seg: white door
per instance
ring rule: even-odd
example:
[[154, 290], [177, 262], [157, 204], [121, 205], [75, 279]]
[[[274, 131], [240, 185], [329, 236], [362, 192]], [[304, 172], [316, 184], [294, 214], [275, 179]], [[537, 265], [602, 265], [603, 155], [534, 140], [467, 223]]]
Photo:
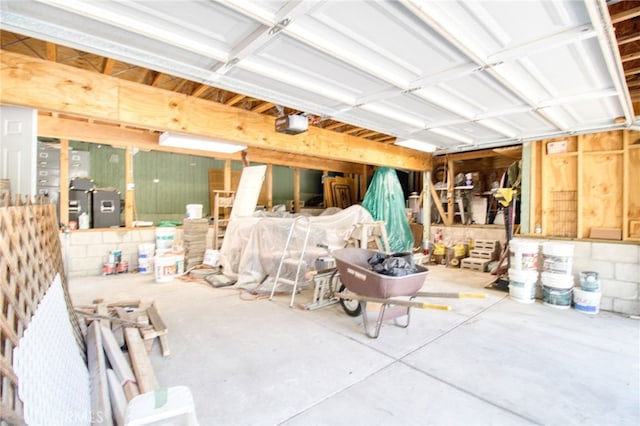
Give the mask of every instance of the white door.
[[241, 217], [252, 216], [256, 208], [257, 203], [266, 172], [266, 165], [246, 167], [243, 169], [230, 216], [231, 219]]
[[2, 106], [0, 110], [0, 179], [10, 179], [12, 197], [18, 194], [22, 196], [27, 195], [31, 196], [36, 194], [37, 157], [37, 110], [24, 108]]

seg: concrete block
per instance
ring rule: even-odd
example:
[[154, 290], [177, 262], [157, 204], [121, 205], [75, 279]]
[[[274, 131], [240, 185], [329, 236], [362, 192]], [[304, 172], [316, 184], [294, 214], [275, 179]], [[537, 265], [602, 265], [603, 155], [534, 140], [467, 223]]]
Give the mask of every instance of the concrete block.
[[586, 259], [573, 259], [573, 263], [572, 268], [575, 275], [578, 276], [580, 272], [590, 271], [597, 272], [601, 279], [615, 279], [615, 274], [614, 263], [607, 261], [597, 261], [590, 259]]
[[606, 260], [618, 262], [623, 262], [634, 263], [638, 258], [638, 245], [623, 244], [597, 243], [593, 242], [592, 245], [592, 258], [598, 260]]
[[636, 283], [640, 283], [640, 264], [630, 263], [615, 263], [615, 279], [621, 281], [627, 281]]
[[612, 297], [612, 298], [621, 299], [633, 300], [638, 299], [638, 290], [639, 284], [630, 282], [619, 281], [613, 280], [605, 280], [601, 279], [601, 289], [603, 296]]
[[103, 243], [115, 244], [128, 243], [132, 241], [131, 232], [124, 230], [116, 230], [112, 231], [107, 231], [103, 232]]
[[131, 263], [134, 259], [137, 259], [138, 255], [138, 244], [128, 243], [130, 244], [122, 244], [118, 245], [118, 249], [121, 250], [122, 254], [122, 258], [123, 260], [127, 260]]
[[630, 315], [640, 315], [640, 300], [627, 300], [615, 299], [613, 302], [613, 311], [619, 313]]
[[601, 300], [600, 305], [600, 310], [609, 311], [613, 311], [613, 305], [614, 299], [610, 297], [601, 296]]
[[96, 232], [90, 231], [84, 232], [81, 231], [77, 232], [70, 232], [70, 245], [80, 244], [87, 245], [98, 244], [102, 243], [102, 238], [103, 232]]
[[84, 273], [81, 275], [101, 275], [103, 262], [102, 258], [96, 257], [83, 257], [81, 258], [71, 258], [69, 262], [69, 269], [70, 273], [75, 273], [79, 272]]
[[86, 245], [71, 245], [69, 248], [69, 252], [68, 254], [70, 258], [83, 258], [87, 256], [88, 252], [88, 246]]
[[585, 258], [587, 259], [591, 258], [592, 252], [592, 246], [591, 242], [582, 242], [576, 241], [572, 244], [574, 244], [574, 253], [573, 255], [574, 259], [581, 259]]
[[118, 250], [119, 248], [114, 244], [99, 244], [93, 245], [88, 247], [88, 252], [94, 256], [101, 258], [101, 263], [108, 262], [109, 253], [113, 250]]

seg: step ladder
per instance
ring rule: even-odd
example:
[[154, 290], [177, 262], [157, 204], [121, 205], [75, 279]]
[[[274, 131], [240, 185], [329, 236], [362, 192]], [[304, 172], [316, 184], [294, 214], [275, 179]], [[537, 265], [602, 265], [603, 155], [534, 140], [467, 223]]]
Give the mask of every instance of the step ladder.
[[[305, 263], [304, 258], [311, 230], [311, 225], [308, 216], [298, 216], [293, 222], [289, 231], [288, 235], [279, 264], [269, 300], [272, 300], [278, 283], [285, 283], [293, 286], [290, 303], [289, 306], [292, 307], [294, 302], [302, 266], [307, 264]], [[293, 238], [294, 232], [298, 225], [305, 226], [304, 235], [304, 241], [298, 257], [289, 254], [289, 247]], [[283, 265], [291, 266], [296, 268], [295, 279], [293, 280], [281, 276]]]

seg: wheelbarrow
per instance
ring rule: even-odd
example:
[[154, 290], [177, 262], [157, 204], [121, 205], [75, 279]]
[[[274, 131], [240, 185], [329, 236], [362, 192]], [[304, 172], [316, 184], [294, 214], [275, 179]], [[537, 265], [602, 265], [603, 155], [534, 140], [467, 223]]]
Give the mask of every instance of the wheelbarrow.
[[[472, 298], [486, 298], [487, 294], [463, 293], [421, 292], [428, 272], [427, 268], [420, 265], [414, 265], [416, 272], [401, 276], [391, 276], [378, 273], [372, 270], [368, 261], [376, 252], [371, 250], [359, 248], [346, 248], [333, 251], [336, 267], [342, 284], [335, 296], [339, 298], [342, 306], [346, 313], [351, 316], [359, 316], [362, 312], [365, 334], [371, 338], [377, 338], [383, 321], [393, 319], [395, 325], [405, 328], [410, 324], [410, 308], [451, 310], [451, 306], [421, 302], [414, 299], [420, 297]], [[380, 307], [375, 325], [370, 325], [367, 313], [367, 302], [378, 303]], [[399, 297], [409, 297], [408, 301]], [[405, 321], [399, 321], [403, 316]]]

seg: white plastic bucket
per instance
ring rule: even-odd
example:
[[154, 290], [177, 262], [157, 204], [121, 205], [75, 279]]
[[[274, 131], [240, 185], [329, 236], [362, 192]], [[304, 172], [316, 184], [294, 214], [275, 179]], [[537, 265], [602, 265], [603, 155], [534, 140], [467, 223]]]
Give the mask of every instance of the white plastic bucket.
[[510, 260], [510, 268], [517, 270], [527, 270], [538, 271], [538, 262], [539, 244], [535, 242], [523, 240], [518, 240], [514, 239], [509, 242]]
[[176, 231], [175, 227], [156, 227], [156, 248], [159, 250], [166, 249], [170, 249], [173, 245], [175, 237], [175, 233]]
[[535, 300], [536, 286], [538, 278], [538, 271], [526, 270], [508, 269], [509, 282], [509, 295], [515, 300], [522, 303], [533, 303]]
[[218, 250], [210, 249], [206, 249], [204, 257], [203, 264], [208, 265], [213, 267], [217, 267], [219, 264], [220, 259], [220, 255]]
[[144, 274], [149, 273], [151, 272], [149, 258], [147, 254], [145, 253], [140, 253], [138, 259], [138, 272]]
[[175, 278], [176, 274], [176, 261], [175, 256], [171, 255], [165, 255], [161, 256], [156, 256], [154, 262], [155, 276], [155, 280], [157, 283], [170, 282]]
[[541, 272], [541, 281], [542, 285], [559, 289], [569, 289], [574, 287], [574, 276], [572, 275], [559, 274], [550, 272]]
[[572, 292], [573, 288], [565, 289], [560, 289], [547, 286], [543, 285], [543, 304], [556, 308], [563, 309], [568, 309], [571, 305], [572, 296]]
[[592, 292], [600, 292], [600, 283], [599, 274], [596, 272], [589, 271], [580, 272], [580, 277], [579, 279], [580, 283], [580, 287], [583, 291]]
[[186, 218], [189, 219], [201, 219], [202, 217], [203, 205], [201, 204], [187, 204], [186, 207]]
[[599, 312], [599, 308], [601, 297], [601, 292], [597, 291], [586, 291], [579, 288], [575, 288], [573, 294], [574, 308], [578, 311], [590, 314], [596, 314]]
[[542, 245], [543, 263], [543, 271], [559, 274], [572, 274], [572, 262], [574, 246], [571, 244], [557, 243], [547, 242]]

